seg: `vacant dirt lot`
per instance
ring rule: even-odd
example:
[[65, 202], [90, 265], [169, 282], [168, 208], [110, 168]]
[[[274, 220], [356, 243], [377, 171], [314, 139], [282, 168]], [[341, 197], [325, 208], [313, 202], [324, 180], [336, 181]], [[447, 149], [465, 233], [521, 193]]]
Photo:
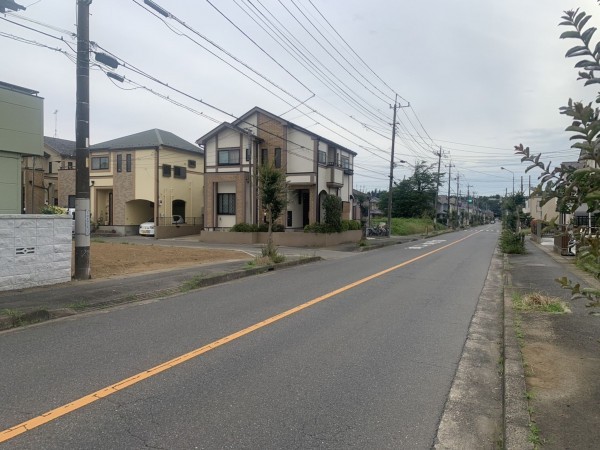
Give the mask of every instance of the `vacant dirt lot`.
[[107, 278], [112, 276], [181, 267], [187, 267], [206, 263], [236, 260], [247, 260], [251, 259], [250, 255], [239, 251], [170, 247], [151, 245], [142, 245], [115, 243], [109, 243], [91, 242], [91, 256], [90, 265], [93, 279]]

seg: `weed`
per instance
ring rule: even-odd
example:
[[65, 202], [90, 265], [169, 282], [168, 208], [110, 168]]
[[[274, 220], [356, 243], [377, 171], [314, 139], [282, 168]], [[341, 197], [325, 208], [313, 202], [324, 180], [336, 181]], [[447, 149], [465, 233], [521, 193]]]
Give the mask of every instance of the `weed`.
[[535, 399], [535, 393], [532, 391], [527, 391], [525, 394], [525, 395], [528, 401], [529, 400]]
[[88, 302], [84, 300], [80, 300], [67, 306], [69, 307], [69, 308], [74, 310], [77, 311], [83, 310], [89, 306], [89, 304]]
[[530, 442], [534, 445], [534, 449], [538, 449], [542, 444], [542, 439], [541, 439], [539, 427], [534, 422], [530, 422], [529, 429], [530, 427], [529, 442]]
[[523, 311], [536, 311], [560, 314], [570, 311], [567, 306], [557, 298], [548, 296], [539, 292], [535, 292], [523, 296], [518, 293], [513, 294], [513, 304], [516, 310]]
[[25, 324], [24, 318], [22, 313], [20, 313], [16, 310], [12, 309], [2, 309], [1, 314], [8, 316], [10, 320], [13, 327], [16, 327], [21, 326]]
[[202, 275], [196, 275], [191, 279], [187, 281], [181, 286], [180, 291], [183, 292], [187, 292], [198, 288], [201, 287], [204, 276]]

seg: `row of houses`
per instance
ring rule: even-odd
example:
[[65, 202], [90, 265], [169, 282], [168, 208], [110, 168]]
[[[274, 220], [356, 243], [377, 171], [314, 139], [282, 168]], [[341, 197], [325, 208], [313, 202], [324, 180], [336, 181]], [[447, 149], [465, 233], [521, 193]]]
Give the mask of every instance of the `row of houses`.
[[[167, 131], [152, 129], [91, 145], [87, 159], [90, 182], [91, 221], [94, 225], [122, 235], [136, 234], [140, 223], [153, 219], [157, 226], [171, 226], [173, 217], [182, 217], [185, 226], [202, 227], [208, 230], [226, 230], [240, 222], [259, 224], [265, 220], [259, 200], [256, 174], [261, 164], [272, 164], [285, 172], [289, 189], [287, 211], [280, 220], [286, 231], [302, 230], [306, 225], [324, 220], [323, 201], [326, 195], [335, 195], [343, 201], [343, 219], [360, 219], [360, 211], [352, 188], [355, 152], [256, 106], [232, 123], [223, 123], [191, 143]], [[19, 118], [12, 126], [17, 132], [8, 139], [0, 139], [0, 167], [5, 168], [4, 161], [11, 160], [12, 179], [0, 173], [0, 183], [10, 183], [13, 189], [0, 191], [2, 213], [39, 213], [46, 204], [72, 209], [75, 205], [75, 177], [76, 172], [75, 141], [41, 136], [43, 101], [36, 91], [0, 82], [0, 113], [3, 124], [10, 116]], [[36, 104], [36, 121], [18, 115], [28, 108], [14, 101], [17, 96], [22, 104]]]

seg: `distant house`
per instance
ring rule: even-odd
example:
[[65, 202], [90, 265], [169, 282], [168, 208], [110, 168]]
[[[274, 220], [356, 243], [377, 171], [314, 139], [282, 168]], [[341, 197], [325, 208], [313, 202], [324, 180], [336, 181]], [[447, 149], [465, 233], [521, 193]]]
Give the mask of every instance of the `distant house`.
[[153, 129], [90, 146], [89, 157], [90, 183], [90, 197], [92, 221], [100, 226], [106, 226], [121, 234], [136, 234], [140, 223], [153, 219], [157, 226], [171, 225], [173, 216], [180, 216], [187, 225], [201, 225], [204, 206], [203, 196], [204, 180], [204, 153], [202, 149], [169, 132], [157, 129]]
[[[25, 207], [27, 211], [38, 211], [45, 205], [50, 205], [74, 208], [75, 186], [75, 142], [68, 140], [44, 136], [44, 148], [43, 157], [24, 156], [22, 161], [23, 183]], [[28, 183], [33, 178], [35, 183]], [[33, 200], [33, 209], [31, 206]]]
[[271, 164], [285, 171], [288, 188], [288, 202], [287, 209], [280, 221], [286, 230], [302, 230], [306, 225], [322, 221], [324, 217], [323, 202], [327, 194], [338, 196], [343, 202], [343, 219], [357, 219], [353, 207], [353, 166], [356, 153], [338, 144], [256, 106], [232, 123], [223, 123], [195, 141], [204, 148], [206, 156], [205, 195], [205, 229], [212, 230], [228, 229], [239, 223], [261, 224], [265, 221], [259, 202], [256, 174], [260, 165]]
[[43, 98], [39, 97], [37, 91], [3, 82], [0, 82], [0, 143], [0, 214], [19, 214], [23, 212], [24, 204], [24, 195], [22, 187], [25, 182], [35, 183], [36, 179], [33, 172], [30, 179], [24, 180], [21, 168], [22, 155], [32, 155], [32, 157], [41, 157], [43, 153]]

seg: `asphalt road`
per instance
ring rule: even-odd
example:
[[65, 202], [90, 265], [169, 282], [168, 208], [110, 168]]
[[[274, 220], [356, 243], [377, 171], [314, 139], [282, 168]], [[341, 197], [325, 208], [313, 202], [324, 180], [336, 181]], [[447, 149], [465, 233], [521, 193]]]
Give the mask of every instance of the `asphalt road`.
[[[0, 441], [8, 436], [6, 430], [25, 421], [31, 429], [0, 443], [1, 449], [136, 448], [368, 448], [423, 449], [431, 447], [498, 238], [498, 228], [477, 228], [431, 239], [270, 273], [163, 299], [86, 314], [0, 334]], [[156, 366], [212, 343], [208, 346], [161, 371]], [[121, 381], [140, 374], [122, 390]], [[288, 315], [263, 322], [288, 310]], [[46, 419], [39, 416], [53, 410]]]

